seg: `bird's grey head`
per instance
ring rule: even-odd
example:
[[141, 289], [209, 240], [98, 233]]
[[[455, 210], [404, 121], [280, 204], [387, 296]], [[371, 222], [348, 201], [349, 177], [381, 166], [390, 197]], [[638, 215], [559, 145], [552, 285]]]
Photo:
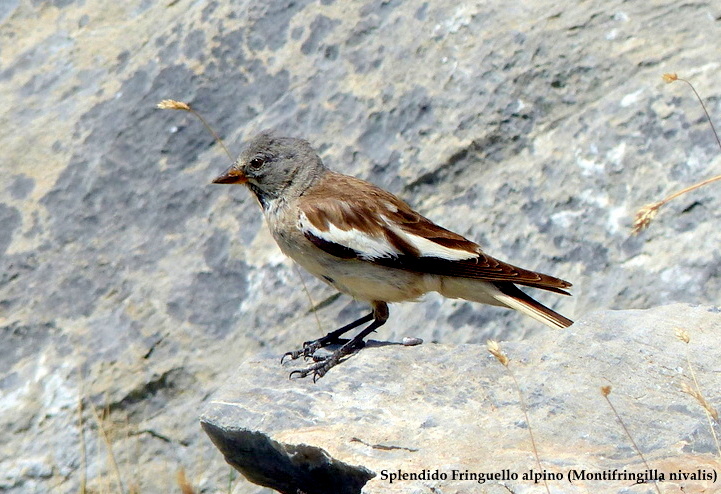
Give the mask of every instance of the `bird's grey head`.
[[307, 141], [300, 139], [275, 136], [271, 131], [264, 131], [253, 138], [237, 160], [225, 173], [215, 179], [212, 183], [227, 184], [246, 184], [256, 195], [263, 208], [266, 208], [271, 201], [279, 197], [298, 197], [327, 171], [320, 158]]

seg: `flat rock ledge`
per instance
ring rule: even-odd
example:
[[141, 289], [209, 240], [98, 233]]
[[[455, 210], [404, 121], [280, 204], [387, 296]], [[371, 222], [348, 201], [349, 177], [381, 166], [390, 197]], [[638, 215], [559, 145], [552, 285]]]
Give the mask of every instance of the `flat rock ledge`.
[[[710, 418], [700, 400], [686, 392], [698, 386], [710, 410], [721, 404], [721, 310], [715, 307], [676, 304], [645, 310], [595, 312], [565, 330], [541, 332], [526, 340], [499, 344], [510, 361], [507, 369], [481, 345], [424, 344], [416, 347], [374, 342], [314, 384], [310, 379], [288, 380], [288, 374], [303, 362], [279, 363], [279, 355], [262, 355], [241, 365], [235, 376], [214, 395], [201, 416], [202, 426], [228, 462], [252, 482], [289, 494], [343, 493], [542, 493], [544, 474], [551, 492], [656, 492], [655, 481], [662, 492], [714, 492], [721, 488], [719, 450], [711, 428], [719, 436], [719, 424]], [[645, 458], [641, 459], [618, 417]], [[608, 402], [600, 388], [611, 385]], [[533, 454], [532, 431], [541, 466]], [[688, 343], [677, 335], [680, 329], [688, 334]]]

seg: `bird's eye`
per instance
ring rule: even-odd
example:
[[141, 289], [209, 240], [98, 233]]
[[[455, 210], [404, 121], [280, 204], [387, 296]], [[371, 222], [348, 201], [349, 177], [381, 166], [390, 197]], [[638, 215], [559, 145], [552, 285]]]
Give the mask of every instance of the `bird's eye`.
[[257, 157], [251, 160], [249, 164], [250, 168], [254, 170], [258, 170], [259, 169], [263, 166], [264, 162], [263, 158]]

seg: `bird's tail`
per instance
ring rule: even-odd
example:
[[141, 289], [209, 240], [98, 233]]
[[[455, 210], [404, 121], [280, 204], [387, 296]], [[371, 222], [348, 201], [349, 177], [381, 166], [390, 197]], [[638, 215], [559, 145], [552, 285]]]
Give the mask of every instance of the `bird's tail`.
[[512, 283], [494, 283], [499, 290], [499, 293], [493, 295], [494, 298], [509, 307], [519, 311], [541, 322], [554, 329], [561, 329], [572, 325], [573, 321], [545, 306], [529, 296]]
[[458, 298], [493, 305], [511, 308], [523, 313], [552, 328], [559, 329], [570, 326], [573, 321], [552, 310], [529, 296], [512, 283], [508, 282], [485, 282], [464, 278], [452, 278], [448, 277], [443, 279], [439, 292], [443, 295], [450, 298]]

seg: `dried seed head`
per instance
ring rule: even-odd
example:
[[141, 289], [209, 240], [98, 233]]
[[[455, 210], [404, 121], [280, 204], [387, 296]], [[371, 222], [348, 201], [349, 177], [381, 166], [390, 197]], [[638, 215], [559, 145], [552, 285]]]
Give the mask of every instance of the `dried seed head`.
[[681, 387], [681, 391], [691, 396], [696, 399], [699, 403], [709, 414], [717, 423], [719, 421], [719, 417], [718, 412], [705, 398], [698, 388], [691, 387], [688, 383], [682, 383]]
[[647, 228], [651, 221], [653, 220], [662, 204], [660, 201], [655, 203], [649, 204], [644, 206], [637, 212], [632, 230], [632, 234], [635, 235]]
[[190, 106], [186, 103], [170, 99], [166, 99], [161, 101], [161, 102], [157, 104], [157, 108], [161, 109], [178, 110], [190, 111]]
[[607, 397], [611, 392], [612, 387], [609, 385], [605, 386], [602, 386], [600, 389], [603, 396]]
[[675, 330], [675, 336], [681, 341], [687, 344], [690, 342], [690, 337], [688, 333], [685, 329], [681, 328], [679, 328]]
[[509, 362], [509, 358], [504, 354], [500, 348], [500, 345], [494, 340], [487, 340], [487, 348], [490, 353], [503, 365], [507, 367]]
[[678, 75], [675, 73], [664, 73], [662, 77], [665, 83], [671, 83], [677, 80], [678, 80]]

